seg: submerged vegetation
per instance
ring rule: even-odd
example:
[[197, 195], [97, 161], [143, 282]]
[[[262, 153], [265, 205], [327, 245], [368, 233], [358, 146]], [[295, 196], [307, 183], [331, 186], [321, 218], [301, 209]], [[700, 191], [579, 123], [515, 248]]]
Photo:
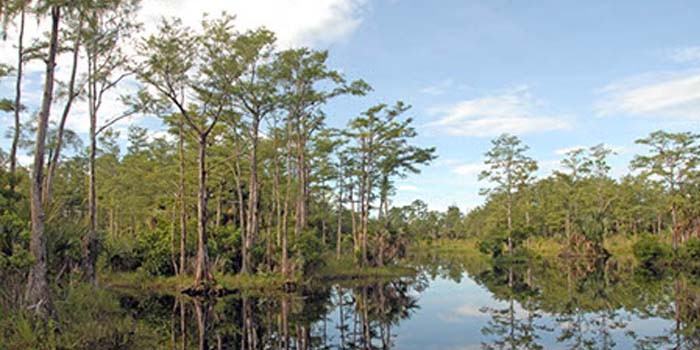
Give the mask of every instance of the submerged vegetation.
[[[692, 307], [700, 295], [695, 284], [700, 258], [700, 134], [657, 131], [637, 141], [647, 152], [633, 158], [628, 175], [613, 178], [608, 158], [615, 152], [604, 144], [569, 151], [557, 169], [541, 178], [537, 162], [519, 137], [505, 134], [493, 140], [480, 175], [486, 203], [464, 214], [454, 205], [444, 212], [431, 210], [420, 199], [407, 206], [392, 206], [397, 180], [419, 172], [436, 158], [436, 148], [419, 146], [409, 104], [400, 101], [370, 106], [339, 128], [327, 124], [333, 101], [350, 100], [360, 105], [373, 90], [363, 79], [353, 80], [330, 66], [330, 52], [306, 48], [278, 49], [274, 34], [267, 29], [238, 30], [234, 16], [205, 17], [200, 28], [189, 28], [178, 19], [163, 19], [154, 33], [144, 35], [135, 19], [138, 0], [80, 1], [0, 1], [3, 31], [15, 31], [17, 62], [0, 64], [0, 78], [16, 87], [13, 96], [0, 96], [0, 110], [14, 118], [11, 150], [0, 150], [0, 338], [0, 348], [165, 348], [179, 341], [183, 348], [215, 342], [250, 348], [269, 347], [321, 348], [329, 342], [317, 330], [332, 311], [338, 313], [339, 348], [392, 347], [392, 329], [417, 309], [417, 297], [437, 275], [456, 282], [468, 276], [508, 307], [484, 309], [491, 317], [484, 334], [498, 339], [484, 348], [538, 348], [535, 334], [552, 326], [536, 324], [541, 311], [555, 316], [560, 339], [575, 348], [591, 342], [568, 326], [594, 316], [617, 321], [619, 309], [669, 320], [673, 303], [676, 323], [695, 344], [698, 323]], [[46, 64], [40, 102], [22, 96], [25, 66], [32, 60]], [[24, 36], [25, 20], [41, 22], [48, 30], [42, 40], [29, 42]], [[130, 125], [127, 132], [117, 127], [128, 118], [142, 118], [159, 131]], [[67, 128], [73, 118], [89, 126], [87, 138]], [[606, 326], [597, 319], [586, 321], [600, 328], [600, 341], [609, 346]], [[640, 349], [670, 340], [634, 338]], [[19, 164], [21, 151], [32, 155], [32, 164]], [[516, 303], [529, 314], [525, 319], [516, 316]]]

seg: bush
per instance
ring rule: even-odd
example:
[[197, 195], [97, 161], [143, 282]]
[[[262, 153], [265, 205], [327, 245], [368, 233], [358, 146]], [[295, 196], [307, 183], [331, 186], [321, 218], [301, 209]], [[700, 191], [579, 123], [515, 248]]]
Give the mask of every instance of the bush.
[[172, 260], [170, 244], [170, 234], [166, 230], [156, 229], [147, 231], [141, 232], [138, 238], [137, 251], [140, 258], [142, 268], [153, 276], [169, 276], [174, 274], [174, 268]]
[[665, 244], [659, 241], [657, 237], [649, 235], [642, 236], [634, 245], [633, 248], [634, 255], [641, 265], [648, 267], [651, 267], [663, 263], [671, 254], [671, 249]]
[[689, 262], [695, 262], [700, 261], [700, 239], [694, 238], [685, 243], [682, 252], [682, 256]]
[[122, 237], [114, 237], [105, 241], [104, 252], [101, 256], [103, 266], [112, 271], [119, 272], [128, 272], [136, 270], [137, 268], [141, 266], [141, 259], [136, 250], [133, 240]]
[[324, 246], [322, 243], [320, 238], [311, 230], [307, 230], [294, 239], [291, 250], [293, 262], [305, 275], [323, 266], [322, 252], [324, 251]]
[[214, 264], [220, 264], [218, 267], [222, 272], [234, 274], [240, 270], [241, 260], [241, 255], [242, 239], [239, 227], [225, 226], [214, 229], [208, 242], [208, 247], [210, 256], [215, 258]]

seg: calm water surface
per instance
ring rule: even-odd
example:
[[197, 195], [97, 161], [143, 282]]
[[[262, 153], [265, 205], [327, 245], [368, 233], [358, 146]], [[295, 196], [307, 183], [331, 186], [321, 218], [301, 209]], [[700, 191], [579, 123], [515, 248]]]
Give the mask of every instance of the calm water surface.
[[249, 349], [568, 349], [700, 349], [699, 315], [700, 289], [695, 277], [655, 273], [613, 262], [583, 265], [537, 261], [508, 267], [496, 267], [463, 257], [441, 258], [433, 256], [426, 259], [429, 263], [418, 264], [420, 277], [368, 283], [344, 282], [325, 283], [287, 296], [230, 296], [212, 303], [168, 296], [121, 296], [120, 304], [135, 317], [160, 326], [166, 348]]

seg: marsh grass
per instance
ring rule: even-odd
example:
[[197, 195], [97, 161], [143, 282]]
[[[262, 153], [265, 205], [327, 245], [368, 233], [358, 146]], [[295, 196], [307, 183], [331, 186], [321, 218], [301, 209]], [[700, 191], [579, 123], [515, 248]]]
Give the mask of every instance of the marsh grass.
[[362, 267], [356, 264], [353, 258], [348, 256], [343, 256], [339, 259], [333, 255], [329, 255], [324, 257], [325, 264], [320, 268], [316, 272], [311, 278], [318, 278], [326, 280], [370, 279], [387, 279], [405, 277], [412, 277], [416, 275], [417, 271], [410, 267], [398, 265], [390, 265], [370, 267]]

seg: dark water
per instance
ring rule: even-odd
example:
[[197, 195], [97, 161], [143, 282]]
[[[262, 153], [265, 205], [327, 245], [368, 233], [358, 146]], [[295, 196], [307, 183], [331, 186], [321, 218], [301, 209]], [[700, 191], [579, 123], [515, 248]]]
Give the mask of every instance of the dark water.
[[119, 296], [122, 307], [144, 327], [159, 347], [171, 349], [487, 349], [700, 349], [700, 285], [696, 277], [642, 270], [633, 265], [616, 262], [576, 263], [537, 261], [512, 266], [493, 266], [471, 257], [423, 256], [416, 264], [421, 272], [418, 278], [378, 282], [354, 282], [326, 283], [308, 288], [293, 295], [233, 296], [207, 302], [169, 296]]

